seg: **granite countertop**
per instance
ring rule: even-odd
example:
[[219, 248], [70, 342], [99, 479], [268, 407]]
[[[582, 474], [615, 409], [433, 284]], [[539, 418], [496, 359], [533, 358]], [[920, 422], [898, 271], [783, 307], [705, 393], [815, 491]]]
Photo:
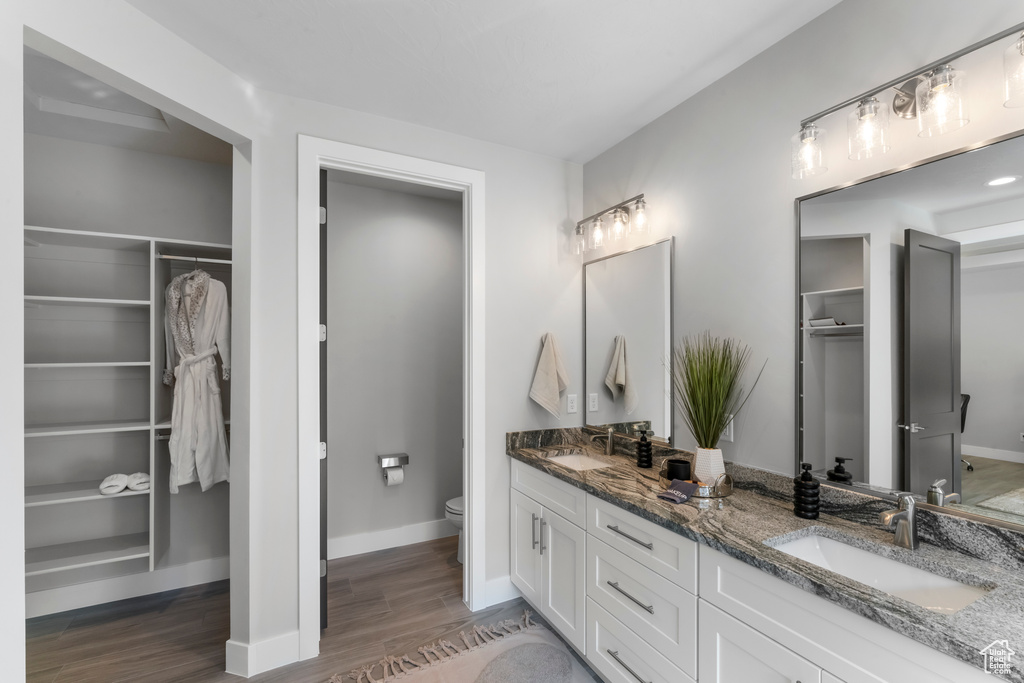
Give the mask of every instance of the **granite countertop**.
[[[983, 666], [979, 651], [995, 641], [1007, 639], [1012, 646], [1024, 643], [1024, 578], [1019, 567], [986, 560], [925, 542], [915, 551], [895, 547], [891, 530], [825, 513], [817, 520], [802, 520], [793, 514], [791, 501], [779, 495], [780, 485], [792, 487], [790, 479], [740, 466], [727, 466], [738, 484], [732, 495], [720, 500], [691, 500], [679, 506], [655, 497], [665, 487], [658, 474], [666, 457], [688, 457], [688, 453], [656, 446], [653, 469], [637, 469], [633, 456], [604, 454], [603, 443], [592, 444], [581, 430], [561, 430], [560, 443], [534, 436], [543, 432], [509, 433], [506, 450], [511, 457], [670, 530], [729, 555], [796, 586], [974, 666]], [[788, 555], [765, 543], [777, 544], [813, 533], [818, 533], [963, 583], [991, 589], [976, 601], [951, 615], [937, 613]], [[613, 465], [605, 468], [577, 471], [547, 460], [552, 456], [581, 453]], [[1002, 679], [1024, 683], [1024, 670], [1016, 666]]]

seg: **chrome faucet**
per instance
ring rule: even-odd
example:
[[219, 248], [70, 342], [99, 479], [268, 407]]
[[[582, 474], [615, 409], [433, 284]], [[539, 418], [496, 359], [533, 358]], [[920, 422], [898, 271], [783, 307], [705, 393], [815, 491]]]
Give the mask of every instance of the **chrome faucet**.
[[891, 526], [895, 521], [896, 525], [894, 542], [896, 546], [913, 550], [918, 548], [919, 544], [916, 520], [916, 502], [912, 493], [897, 493], [897, 509], [880, 512], [879, 519], [884, 526]]
[[928, 490], [927, 495], [927, 503], [938, 506], [944, 506], [950, 503], [961, 503], [961, 496], [957, 493], [944, 494], [942, 487], [946, 482], [946, 478], [935, 481]]
[[595, 434], [590, 436], [590, 442], [592, 443], [598, 439], [603, 438], [607, 438], [606, 443], [605, 454], [610, 456], [614, 454], [614, 428], [609, 427], [606, 434]]

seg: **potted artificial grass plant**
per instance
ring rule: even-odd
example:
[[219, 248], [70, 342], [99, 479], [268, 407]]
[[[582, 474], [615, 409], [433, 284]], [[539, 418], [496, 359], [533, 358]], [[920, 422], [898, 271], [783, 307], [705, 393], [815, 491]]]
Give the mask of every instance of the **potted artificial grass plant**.
[[750, 355], [750, 348], [735, 339], [712, 337], [709, 331], [690, 337], [684, 337], [674, 348], [673, 387], [681, 416], [697, 442], [694, 476], [697, 481], [712, 485], [725, 470], [722, 452], [717, 446], [722, 432], [745, 404], [763, 372], [763, 366], [749, 392], [745, 395], [740, 381]]

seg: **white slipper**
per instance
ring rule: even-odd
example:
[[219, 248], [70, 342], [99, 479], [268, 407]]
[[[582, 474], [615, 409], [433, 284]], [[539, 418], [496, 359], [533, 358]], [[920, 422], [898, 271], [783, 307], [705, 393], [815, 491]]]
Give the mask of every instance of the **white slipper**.
[[149, 490], [150, 486], [150, 477], [149, 473], [139, 472], [129, 475], [127, 478], [127, 488], [133, 491], [142, 491]]
[[114, 474], [105, 478], [100, 485], [99, 489], [101, 494], [106, 495], [111, 495], [119, 493], [127, 487], [128, 483], [128, 477], [124, 474]]

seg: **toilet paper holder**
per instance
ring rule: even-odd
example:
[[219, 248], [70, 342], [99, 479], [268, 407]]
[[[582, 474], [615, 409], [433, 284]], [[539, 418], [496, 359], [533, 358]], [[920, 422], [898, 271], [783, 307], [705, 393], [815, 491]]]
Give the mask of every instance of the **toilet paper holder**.
[[385, 481], [387, 480], [387, 472], [390, 467], [403, 467], [409, 464], [409, 454], [403, 453], [395, 453], [388, 456], [377, 456], [377, 462], [380, 466], [382, 475]]

